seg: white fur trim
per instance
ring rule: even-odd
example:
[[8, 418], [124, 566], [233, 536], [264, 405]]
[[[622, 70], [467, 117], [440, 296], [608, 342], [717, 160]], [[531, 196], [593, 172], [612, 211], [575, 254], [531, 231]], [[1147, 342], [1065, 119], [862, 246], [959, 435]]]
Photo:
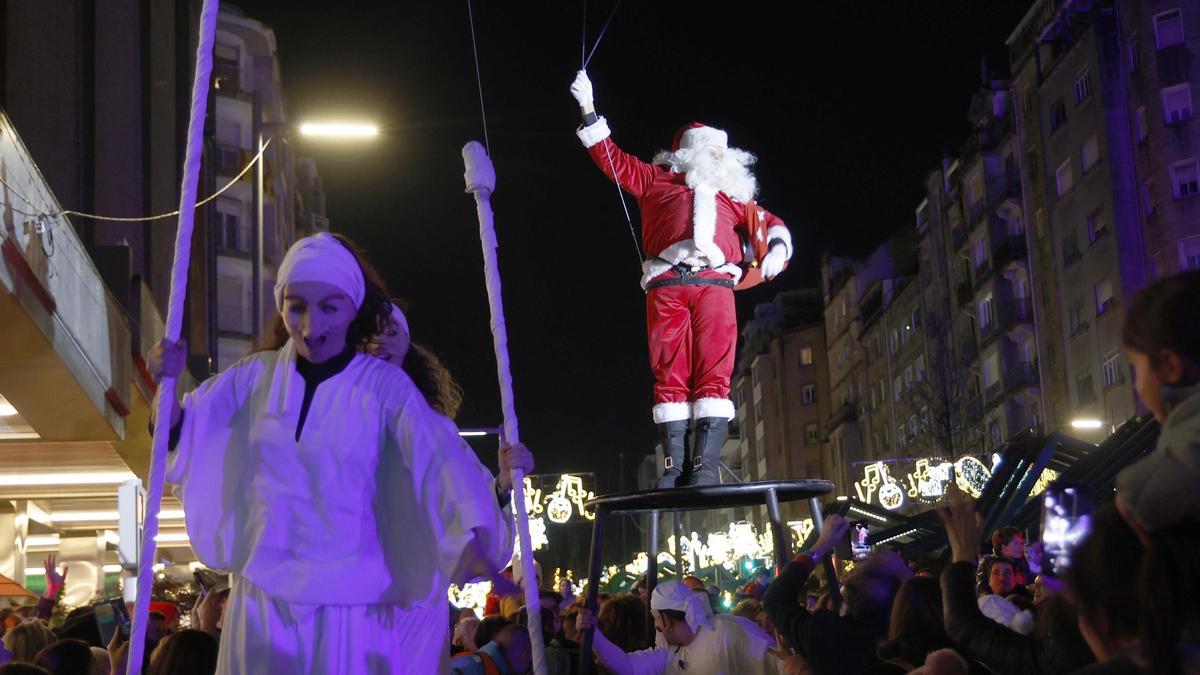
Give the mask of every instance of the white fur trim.
[[667, 402], [665, 403], [659, 403], [653, 406], [652, 411], [654, 423], [659, 424], [667, 422], [690, 419], [691, 415], [692, 404], [685, 402]]
[[693, 402], [693, 419], [699, 419], [707, 417], [717, 417], [729, 420], [735, 416], [735, 410], [732, 401], [728, 399], [708, 398], [703, 398]]
[[611, 132], [604, 117], [599, 117], [595, 123], [586, 127], [582, 126], [577, 129], [577, 136], [586, 148], [589, 148], [600, 142], [610, 136]]
[[689, 129], [682, 134], [680, 144], [680, 149], [701, 148], [709, 146], [728, 147], [728, 137], [726, 131], [706, 126]]
[[696, 249], [703, 253], [707, 259], [710, 267], [719, 267], [725, 263], [725, 257], [715, 242], [716, 208], [716, 196], [718, 191], [712, 186], [705, 184], [695, 185], [693, 191], [693, 237]]
[[[695, 255], [698, 251], [694, 241], [690, 239], [674, 243], [654, 257], [647, 258], [643, 263], [643, 274], [640, 283], [644, 291], [649, 282], [660, 275], [666, 272], [674, 265], [682, 262], [689, 257]], [[740, 267], [733, 263], [726, 263], [713, 269], [719, 272], [730, 274], [735, 284], [741, 279], [742, 271]]]
[[789, 229], [783, 226], [776, 225], [768, 228], [766, 236], [768, 242], [775, 238], [782, 239], [787, 250], [787, 258], [789, 261], [794, 252], [791, 235]]

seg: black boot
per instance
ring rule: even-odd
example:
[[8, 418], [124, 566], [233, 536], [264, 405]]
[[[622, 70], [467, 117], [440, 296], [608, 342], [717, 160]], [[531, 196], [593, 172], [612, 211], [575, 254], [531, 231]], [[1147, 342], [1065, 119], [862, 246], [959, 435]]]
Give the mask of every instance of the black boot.
[[664, 456], [664, 473], [655, 484], [655, 489], [665, 489], [675, 487], [684, 470], [687, 466], [687, 433], [688, 419], [664, 422], [658, 424]]
[[692, 471], [676, 482], [677, 486], [707, 486], [720, 484], [719, 467], [721, 449], [726, 438], [729, 420], [719, 417], [705, 417], [696, 419], [693, 436], [693, 460]]

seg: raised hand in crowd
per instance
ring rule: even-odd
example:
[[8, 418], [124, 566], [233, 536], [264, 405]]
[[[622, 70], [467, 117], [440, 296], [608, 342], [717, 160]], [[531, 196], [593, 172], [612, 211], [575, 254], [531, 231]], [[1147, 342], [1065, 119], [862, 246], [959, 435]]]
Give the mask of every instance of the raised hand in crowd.
[[951, 549], [953, 562], [977, 562], [979, 545], [983, 527], [982, 516], [976, 512], [975, 500], [963, 492], [957, 485], [951, 484], [945, 492], [950, 502], [948, 506], [937, 509], [936, 513], [944, 526]]
[[57, 571], [55, 554], [49, 554], [44, 562], [46, 587], [42, 597], [49, 599], [57, 599], [59, 593], [63, 588], [68, 571], [68, 566], [64, 563], [61, 574]]
[[823, 528], [814, 546], [810, 549], [809, 553], [815, 561], [819, 561], [826, 555], [833, 552], [838, 543], [846, 537], [850, 525], [843, 516], [836, 514], [831, 514], [825, 517]]

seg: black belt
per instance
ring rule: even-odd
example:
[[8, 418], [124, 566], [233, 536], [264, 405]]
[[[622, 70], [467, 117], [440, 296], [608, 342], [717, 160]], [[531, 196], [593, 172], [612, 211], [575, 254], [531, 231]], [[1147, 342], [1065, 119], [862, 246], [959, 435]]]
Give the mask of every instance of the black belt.
[[673, 286], [685, 286], [689, 285], [700, 286], [717, 286], [732, 289], [735, 287], [735, 282], [731, 279], [725, 279], [687, 275], [654, 280], [648, 283], [646, 289], [647, 291], [662, 287]]

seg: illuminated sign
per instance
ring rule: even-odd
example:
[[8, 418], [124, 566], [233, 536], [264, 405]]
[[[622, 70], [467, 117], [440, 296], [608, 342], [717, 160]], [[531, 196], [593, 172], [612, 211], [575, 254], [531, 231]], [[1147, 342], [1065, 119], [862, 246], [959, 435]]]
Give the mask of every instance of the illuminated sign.
[[558, 524], [565, 524], [577, 517], [589, 521], [594, 520], [596, 514], [585, 506], [586, 502], [596, 497], [594, 491], [586, 488], [585, 480], [589, 483], [594, 483], [594, 474], [567, 474], [526, 476], [525, 481], [525, 492], [526, 510], [531, 519], [544, 516], [552, 522]]
[[952, 463], [938, 458], [917, 459], [911, 472], [900, 472], [900, 478], [894, 477], [888, 465], [881, 461], [865, 465], [862, 479], [853, 484], [859, 500], [866, 503], [875, 502], [886, 509], [893, 510], [900, 508], [909, 500], [931, 504], [944, 496], [947, 484], [953, 479], [961, 490], [973, 497], [979, 497], [991, 477], [991, 471], [983, 461], [973, 456], [965, 456]]

